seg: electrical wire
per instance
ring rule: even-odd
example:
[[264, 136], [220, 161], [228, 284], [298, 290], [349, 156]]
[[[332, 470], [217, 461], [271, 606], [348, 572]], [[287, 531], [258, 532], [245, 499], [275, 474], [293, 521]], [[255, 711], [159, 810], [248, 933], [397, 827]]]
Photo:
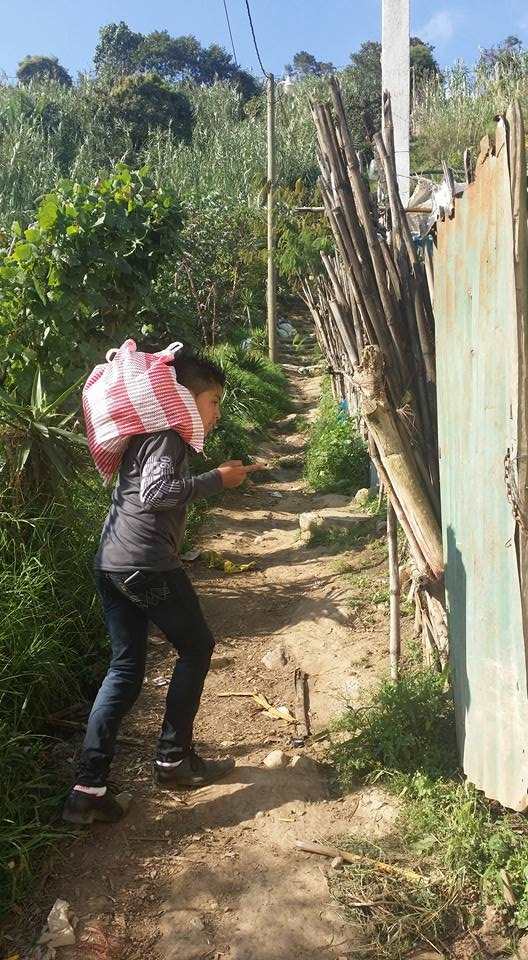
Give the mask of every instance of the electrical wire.
[[259, 64], [262, 71], [265, 77], [269, 78], [269, 74], [264, 68], [259, 49], [256, 38], [250, 7], [249, 0], [245, 0], [246, 7], [250, 25], [254, 44]]
[[227, 23], [233, 54], [235, 66], [238, 67], [238, 59], [236, 53], [234, 41], [231, 26], [228, 10], [227, 4], [227, 0], [223, 0], [223, 4]]

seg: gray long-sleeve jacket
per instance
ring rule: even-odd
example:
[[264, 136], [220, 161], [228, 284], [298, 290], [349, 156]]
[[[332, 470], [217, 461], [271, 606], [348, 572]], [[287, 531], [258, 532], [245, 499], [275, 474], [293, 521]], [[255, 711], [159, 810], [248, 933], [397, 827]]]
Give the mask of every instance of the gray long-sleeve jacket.
[[196, 476], [190, 476], [187, 445], [172, 429], [158, 433], [141, 435], [133, 438], [125, 451], [95, 560], [96, 568], [111, 572], [132, 572], [136, 570], [167, 571], [180, 566], [179, 552], [185, 529], [187, 506], [196, 499], [213, 495], [222, 489], [222, 480], [218, 469]]

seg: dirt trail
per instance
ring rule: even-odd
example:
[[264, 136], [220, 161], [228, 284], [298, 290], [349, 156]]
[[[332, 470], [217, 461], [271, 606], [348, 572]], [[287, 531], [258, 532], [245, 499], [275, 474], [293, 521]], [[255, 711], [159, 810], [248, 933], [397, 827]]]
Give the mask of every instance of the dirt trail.
[[[298, 515], [329, 502], [306, 491], [299, 467], [281, 466], [281, 458], [302, 454], [306, 436], [284, 425], [260, 451], [274, 465], [266, 479], [229, 496], [209, 514], [201, 544], [235, 560], [258, 559], [257, 571], [231, 576], [210, 570], [198, 559], [189, 567], [218, 642], [197, 725], [198, 747], [211, 754], [232, 754], [238, 759], [235, 771], [226, 781], [191, 794], [160, 791], [152, 779], [151, 760], [173, 655], [167, 642], [156, 640], [151, 646], [146, 684], [139, 702], [126, 724], [113, 776], [135, 798], [124, 822], [83, 833], [50, 863], [48, 877], [31, 917], [26, 910], [25, 936], [35, 935], [56, 897], [67, 898], [79, 920], [76, 946], [59, 950], [59, 960], [132, 957], [165, 960], [310, 960], [337, 960], [362, 953], [359, 934], [343, 920], [329, 895], [327, 880], [328, 862], [294, 850], [294, 840], [329, 838], [351, 830], [371, 836], [385, 832], [395, 813], [381, 792], [371, 787], [342, 799], [331, 798], [324, 766], [311, 761], [273, 771], [262, 765], [262, 760], [273, 748], [322, 760], [324, 745], [298, 750], [291, 748], [291, 730], [285, 722], [268, 719], [249, 698], [219, 697], [223, 693], [249, 690], [264, 693], [272, 704], [294, 706], [293, 671], [298, 664], [309, 674], [312, 724], [316, 731], [338, 712], [346, 695], [353, 700], [385, 664], [386, 625], [384, 612], [363, 626], [353, 622], [330, 549], [308, 547], [299, 540]], [[320, 380], [288, 370], [296, 414], [312, 417], [320, 394]], [[282, 643], [289, 662], [270, 671], [260, 662], [263, 655]], [[288, 364], [299, 365], [303, 359], [283, 356]], [[368, 569], [368, 554], [359, 555]]]

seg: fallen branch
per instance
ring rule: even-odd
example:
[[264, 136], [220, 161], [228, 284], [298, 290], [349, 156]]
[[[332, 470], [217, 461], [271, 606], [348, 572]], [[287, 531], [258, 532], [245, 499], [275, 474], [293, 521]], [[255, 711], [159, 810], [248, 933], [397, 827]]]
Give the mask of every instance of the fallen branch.
[[414, 883], [429, 883], [428, 878], [408, 869], [385, 863], [374, 859], [362, 854], [355, 854], [336, 847], [328, 846], [301, 840], [297, 840], [294, 845], [302, 851], [319, 855], [334, 859], [339, 858], [346, 862], [353, 863], [358, 863], [362, 862], [379, 872], [394, 876], [400, 877]]
[[245, 697], [252, 698], [257, 705], [269, 716], [273, 719], [280, 719], [290, 723], [296, 723], [296, 719], [286, 707], [280, 708], [274, 707], [267, 699], [264, 695], [255, 693], [248, 691], [234, 691], [230, 692], [217, 693], [217, 697]]

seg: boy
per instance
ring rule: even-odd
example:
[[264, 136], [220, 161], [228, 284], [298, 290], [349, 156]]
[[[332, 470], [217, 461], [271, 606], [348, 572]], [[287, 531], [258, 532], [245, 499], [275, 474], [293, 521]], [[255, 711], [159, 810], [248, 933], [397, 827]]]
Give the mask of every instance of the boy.
[[[156, 775], [160, 783], [177, 787], [201, 787], [232, 771], [234, 760], [208, 761], [198, 756], [192, 745], [193, 724], [215, 644], [193, 588], [180, 562], [179, 551], [184, 534], [187, 505], [194, 501], [240, 485], [257, 466], [245, 466], [234, 460], [200, 476], [189, 476], [188, 447], [176, 431], [166, 431], [132, 437], [125, 451], [95, 561], [97, 586], [113, 651], [110, 666], [91, 710], [76, 779], [63, 810], [63, 819], [73, 823], [114, 822], [125, 812], [106, 786], [120, 723], [138, 697], [144, 677], [149, 621], [160, 628], [179, 654], [168, 689], [165, 712], [155, 762]], [[222, 370], [213, 363], [182, 350], [172, 362], [178, 381], [193, 394], [206, 434], [213, 430], [220, 417], [220, 405], [225, 379]]]

